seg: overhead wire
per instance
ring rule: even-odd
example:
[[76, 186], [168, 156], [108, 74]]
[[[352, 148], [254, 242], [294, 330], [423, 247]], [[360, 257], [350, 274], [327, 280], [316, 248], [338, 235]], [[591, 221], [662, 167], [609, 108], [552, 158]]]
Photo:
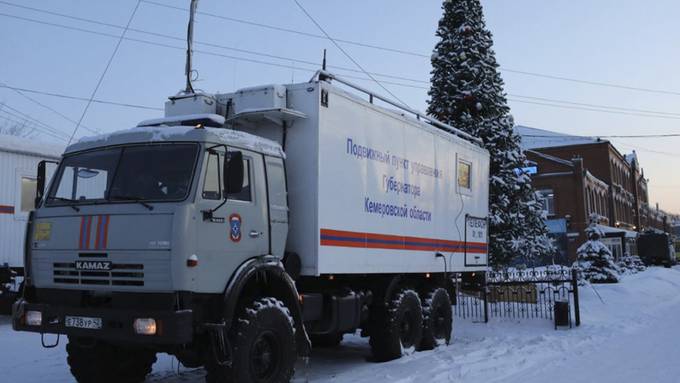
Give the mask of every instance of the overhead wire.
[[[214, 43], [203, 41], [195, 40], [196, 44], [260, 56], [311, 65], [318, 66], [318, 63], [310, 60], [304, 60], [261, 52]], [[77, 21], [118, 29], [124, 29], [124, 26], [96, 20], [80, 17], [43, 9], [21, 5], [14, 4], [0, 0], [0, 4], [4, 4], [31, 11], [71, 19]], [[135, 28], [127, 29], [132, 32], [184, 42], [186, 41], [186, 37], [181, 37]], [[373, 75], [407, 81], [429, 84], [429, 82], [424, 80], [414, 79], [402, 76], [381, 73], [369, 72]], [[363, 73], [362, 71], [352, 68], [334, 65], [328, 65], [330, 67], [357, 73]], [[118, 38], [120, 36], [104, 33], [102, 35]], [[10, 15], [4, 14], [0, 15], [10, 17]], [[67, 26], [59, 25], [60, 27], [67, 28]], [[95, 33], [94, 31], [86, 31], [88, 32]], [[40, 20], [31, 20], [37, 22]], [[80, 31], [86, 32], [84, 29]]]
[[[500, 66], [499, 70], [510, 73], [541, 78], [578, 83], [588, 85], [621, 89], [635, 91], [680, 96], [680, 91], [676, 91], [632, 86], [608, 82], [587, 80], [570, 77], [523, 70], [516, 69]], [[198, 12], [202, 15], [224, 20], [276, 31], [285, 32], [310, 37], [324, 39], [324, 36], [288, 28], [257, 22], [206, 12]], [[351, 45], [359, 46], [374, 49], [423, 58], [431, 58], [430, 54], [372, 44], [346, 39], [334, 38], [336, 41]], [[161, 7], [187, 12], [186, 8], [171, 5], [149, 0], [141, 0], [145, 3]]]
[[319, 30], [326, 36], [328, 40], [332, 42], [336, 47], [339, 50], [351, 61], [367, 76], [372, 80], [384, 90], [398, 101], [403, 105], [410, 108], [407, 103], [406, 103], [397, 96], [363, 68], [340, 44], [334, 40], [316, 20], [302, 5], [298, 0], [292, 0], [298, 7]]
[[137, 0], [136, 4], [133, 11], [130, 16], [127, 23], [126, 28], [122, 33], [114, 49], [107, 62], [106, 66], [104, 70], [100, 76], [98, 81], [82, 113], [78, 122], [74, 128], [72, 133], [68, 141], [67, 145], [71, 143], [90, 107], [94, 98], [102, 83], [105, 76], [109, 69], [114, 58], [115, 57], [129, 27], [132, 22], [137, 11], [141, 3], [141, 0]]
[[[269, 24], [251, 21], [212, 13], [203, 11], [198, 11], [197, 14], [210, 17], [257, 27], [309, 37], [320, 39], [327, 39], [327, 36], [306, 32], [284, 27], [274, 26]], [[346, 44], [386, 51], [418, 57], [430, 57], [429, 55], [396, 48], [391, 48], [373, 44], [337, 38], [333, 37], [335, 41], [341, 42]], [[187, 12], [188, 9], [180, 7], [149, 0], [141, 0], [145, 3], [161, 7]]]
[[27, 125], [34, 130], [39, 130], [43, 133], [53, 138], [61, 140], [66, 142], [66, 137], [53, 133], [47, 129], [43, 128], [36, 124], [31, 122], [32, 123], [28, 124], [30, 121], [27, 119], [12, 113], [6, 110], [2, 109], [0, 112], [0, 117], [15, 124]]
[[[510, 101], [520, 103], [564, 109], [579, 110], [646, 117], [672, 119], [680, 118], [680, 113], [676, 113], [593, 104], [516, 94], [508, 94]], [[316, 69], [294, 66], [287, 64], [276, 63], [260, 60], [223, 54], [201, 50], [195, 50], [196, 53], [265, 65], [272, 66], [313, 73]], [[211, 43], [197, 41], [196, 43], [209, 46], [288, 61], [292, 61], [311, 65], [316, 64], [311, 61], [285, 57]], [[120, 38], [113, 34], [53, 23], [12, 15], [0, 13], [1, 16], [11, 17], [26, 21], [32, 22], [114, 38]], [[185, 48], [137, 38], [125, 37], [126, 40], [183, 51]], [[55, 15], [72, 18], [77, 20], [117, 28], [125, 28], [118, 25], [98, 22], [98, 21], [65, 15], [54, 12], [48, 12]], [[184, 39], [179, 37], [131, 28], [131, 31], [175, 40], [184, 41]], [[427, 81], [381, 73], [368, 72], [375, 76], [396, 78], [402, 80], [427, 84]], [[385, 84], [426, 90], [429, 87], [392, 81], [380, 80]], [[345, 77], [365, 81], [372, 81], [371, 79], [357, 76], [345, 75]], [[335, 68], [346, 71], [363, 72], [350, 68], [336, 66]], [[33, 10], [38, 9], [30, 7], [23, 7]], [[521, 100], [513, 97], [524, 98], [528, 100]]]
[[[45, 91], [22, 87], [16, 87], [0, 83], [0, 88], [5, 88], [13, 90], [17, 90], [22, 92], [54, 97], [73, 100], [84, 101], [88, 101], [90, 98], [70, 95], [57, 92]], [[136, 104], [118, 102], [99, 99], [92, 99], [92, 103], [96, 103], [116, 106], [140, 109], [148, 110], [163, 111], [163, 108], [149, 106]]]
[[[75, 124], [78, 122], [74, 120], [53, 108], [27, 95], [22, 91], [16, 88], [12, 88], [5, 85], [7, 84], [0, 83], [0, 87], [10, 89], [24, 98], [37, 105], [55, 114], [65, 120]], [[94, 129], [81, 124], [81, 127], [91, 132], [96, 134], [101, 132], [100, 130]]]
[[[28, 120], [35, 124], [37, 124], [50, 131], [53, 133], [62, 135], [67, 136], [66, 133], [31, 116], [5, 103], [2, 109], [8, 109], [13, 112], [14, 116]], [[5, 111], [7, 114], [11, 112]]]
[[[571, 77], [516, 69], [500, 66], [499, 70], [505, 72], [540, 78], [578, 83], [588, 85], [622, 89], [626, 90], [680, 96], [680, 91], [676, 91], [635, 86], [599, 81], [587, 80]], [[211, 17], [223, 20], [281, 32], [291, 33], [303, 36], [321, 39], [326, 39], [325, 36], [284, 27], [276, 26], [269, 24], [236, 18], [198, 10], [197, 14]], [[344, 39], [334, 37], [334, 40], [346, 44], [385, 51], [412, 56], [426, 58], [430, 58], [429, 54], [379, 45]], [[91, 22], [91, 20], [63, 14], [33, 7], [30, 7], [5, 1], [0, 1], [1, 4], [22, 8], [69, 18], [87, 22]], [[150, 0], [141, 0], [142, 2], [159, 7], [176, 10], [184, 12], [188, 12], [187, 8], [157, 2]], [[120, 26], [114, 24], [99, 22], [99, 24], [106, 25], [116, 28], [120, 28]], [[141, 30], [136, 32], [144, 33]]]

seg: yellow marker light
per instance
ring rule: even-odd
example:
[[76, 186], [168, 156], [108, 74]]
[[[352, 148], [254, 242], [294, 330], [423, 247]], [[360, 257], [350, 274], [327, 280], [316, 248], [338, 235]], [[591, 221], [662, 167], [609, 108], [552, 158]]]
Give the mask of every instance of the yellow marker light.
[[34, 326], [41, 326], [42, 322], [42, 313], [39, 311], [27, 311], [25, 315], [25, 321], [27, 325]]
[[134, 322], [133, 326], [136, 333], [142, 335], [155, 335], [157, 331], [157, 325], [155, 319], [151, 318], [136, 318]]

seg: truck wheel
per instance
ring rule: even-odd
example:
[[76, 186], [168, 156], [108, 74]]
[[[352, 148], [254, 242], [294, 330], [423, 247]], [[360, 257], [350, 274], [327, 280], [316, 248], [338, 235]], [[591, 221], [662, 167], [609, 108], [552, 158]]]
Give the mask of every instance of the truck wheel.
[[448, 292], [443, 288], [436, 288], [426, 294], [423, 301], [423, 334], [421, 342], [418, 348], [419, 351], [432, 349], [438, 345], [449, 344], [451, 336], [453, 320], [451, 302]]
[[243, 310], [233, 328], [233, 365], [232, 369], [234, 381], [241, 383], [288, 383], [293, 376], [295, 363], [297, 358], [294, 322], [289, 310], [282, 301], [272, 297], [257, 298]]
[[343, 333], [330, 333], [328, 334], [310, 334], [310, 338], [313, 347], [324, 348], [338, 347], [343, 338]]
[[156, 361], [156, 352], [147, 349], [128, 347], [121, 347], [98, 341], [92, 345], [82, 345], [70, 338], [66, 348], [68, 355], [67, 360], [72, 374], [79, 383], [136, 383], [143, 382], [146, 376], [151, 372], [152, 366]]
[[384, 308], [377, 309], [372, 324], [370, 343], [375, 360], [380, 362], [392, 360], [401, 357], [403, 353], [409, 353], [415, 350], [415, 346], [419, 344], [422, 336], [423, 326], [423, 316], [421, 302], [417, 293], [409, 289], [403, 289], [396, 294], [394, 299]]

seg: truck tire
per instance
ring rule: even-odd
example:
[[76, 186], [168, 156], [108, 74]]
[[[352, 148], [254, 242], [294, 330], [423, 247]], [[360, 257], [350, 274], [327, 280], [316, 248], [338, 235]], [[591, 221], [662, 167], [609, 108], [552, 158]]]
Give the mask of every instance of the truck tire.
[[310, 334], [310, 338], [313, 347], [322, 348], [330, 348], [339, 346], [343, 338], [343, 333], [330, 333], [328, 334]]
[[422, 301], [423, 309], [423, 335], [418, 350], [430, 350], [439, 345], [445, 344], [449, 344], [451, 337], [453, 321], [452, 308], [450, 297], [446, 289], [438, 287], [430, 291], [424, 296]]
[[379, 362], [383, 362], [400, 358], [402, 354], [412, 352], [421, 341], [423, 326], [423, 316], [420, 298], [416, 292], [410, 289], [401, 289], [385, 308], [379, 308], [374, 311], [375, 316], [372, 320], [370, 343], [374, 359]]
[[67, 360], [72, 374], [79, 383], [139, 383], [144, 381], [146, 376], [151, 372], [152, 366], [156, 361], [156, 353], [151, 350], [140, 348], [115, 346], [107, 343], [97, 341], [92, 345], [85, 346], [70, 338], [66, 348], [68, 355]]
[[288, 383], [293, 376], [295, 363], [297, 358], [294, 322], [289, 310], [282, 301], [272, 297], [257, 298], [242, 311], [230, 332], [233, 350], [232, 366], [228, 372], [226, 367], [221, 368], [212, 363], [206, 364], [207, 375], [206, 382], [211, 383], [218, 383], [234, 381], [241, 383]]

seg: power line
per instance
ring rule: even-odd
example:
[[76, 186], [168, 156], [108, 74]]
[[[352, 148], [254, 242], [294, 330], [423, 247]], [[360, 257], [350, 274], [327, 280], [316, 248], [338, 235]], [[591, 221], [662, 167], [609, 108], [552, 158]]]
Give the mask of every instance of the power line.
[[[646, 117], [672, 119], [680, 115], [675, 113], [618, 107], [558, 100], [548, 98], [518, 95], [511, 96], [536, 100], [544, 100], [548, 102], [538, 102], [509, 98], [510, 101], [521, 103], [573, 110], [580, 110], [613, 114], [630, 115], [641, 117]], [[296, 71], [315, 72], [316, 69], [306, 68], [235, 56], [221, 54], [214, 52], [199, 50], [195, 50], [196, 53], [247, 62], [290, 69]], [[0, 15], [25, 21], [47, 25], [71, 30], [114, 38], [120, 38], [120, 36], [102, 32], [94, 31], [82, 28], [53, 23], [12, 15], [0, 13]], [[185, 48], [136, 38], [124, 37], [125, 40], [177, 50], [183, 50]], [[314, 64], [309, 61], [294, 59], [245, 50], [240, 50], [247, 53], [303, 63]], [[163, 110], [160, 108], [147, 107], [136, 105], [93, 100], [93, 102], [155, 110]], [[428, 87], [383, 80], [382, 83], [405, 87], [420, 89], [428, 89]], [[74, 18], [79, 20], [121, 29], [125, 27], [81, 18]], [[173, 36], [146, 31], [130, 29], [141, 33], [174, 39], [180, 39]], [[238, 48], [227, 47], [219, 44], [203, 43], [203, 44], [225, 49], [239, 50]], [[348, 75], [344, 77], [365, 81], [372, 81], [363, 77]], [[425, 81], [403, 77], [399, 78], [403, 80], [426, 83]], [[398, 77], [380, 73], [371, 73], [383, 77]], [[349, 68], [340, 68], [338, 69], [356, 71]], [[664, 116], [650, 115], [650, 113], [666, 115]], [[62, 16], [64, 15], [52, 12], [52, 14]], [[601, 110], [605, 108], [615, 110]]]
[[548, 103], [531, 101], [508, 98], [509, 101], [527, 104], [546, 106], [556, 108], [576, 110], [580, 110], [605, 113], [611, 114], [628, 115], [642, 117], [656, 118], [667, 119], [671, 119], [675, 120], [680, 119], [680, 116], [678, 117], [659, 115], [645, 114], [612, 110], [597, 109], [594, 107], [584, 107], [576, 106], [560, 105]]
[[[15, 87], [4, 84], [0, 84], [0, 88], [5, 88], [13, 90], [18, 90], [22, 92], [37, 94], [54, 97], [73, 100], [84, 101], [88, 101], [90, 98], [68, 95], [54, 92], [50, 92], [26, 88], [20, 87]], [[162, 111], [165, 109], [155, 107], [133, 104], [110, 101], [98, 99], [92, 99], [92, 103], [96, 103], [124, 107], [148, 110]]]
[[[261, 52], [219, 44], [195, 40], [196, 44], [228, 50], [255, 55], [282, 60], [317, 66], [318, 62], [287, 57]], [[88, 23], [118, 29], [124, 29], [124, 26], [86, 18], [79, 17], [43, 9], [14, 4], [0, 0], [0, 4], [3, 4], [32, 11]], [[185, 42], [186, 38], [145, 30], [134, 28], [127, 29], [132, 32], [165, 38], [173, 40]], [[428, 81], [421, 80], [395, 75], [386, 74], [382, 73], [370, 72], [372, 75], [401, 80], [429, 84]], [[363, 73], [359, 70], [342, 66], [329, 65], [329, 67], [352, 72]], [[119, 38], [119, 36], [110, 34], [103, 34], [112, 37]]]
[[[0, 118], [2, 118], [13, 123], [26, 126], [29, 120], [6, 110], [2, 109], [0, 112]], [[53, 138], [61, 140], [66, 142], [66, 138], [62, 136], [55, 134], [48, 130], [39, 126], [32, 122], [29, 126], [34, 130], [39, 130], [45, 134]], [[2, 115], [2, 113], [6, 114], [9, 116]]]
[[500, 67], [501, 71], [535, 77], [579, 83], [589, 85], [614, 88], [636, 91], [649, 93], [653, 93], [669, 95], [680, 96], [680, 92], [667, 90], [655, 89], [640, 87], [636, 87], [612, 83], [596, 81], [585, 80], [561, 76], [530, 72]]
[[[5, 83], [0, 83], [0, 87], [8, 88], [21, 96], [26, 99], [35, 104], [52, 112], [65, 120], [70, 122], [76, 125], [77, 122], [53, 108], [40, 102], [29, 96], [20, 90], [16, 88], [7, 87]], [[96, 134], [102, 132], [98, 130], [93, 129], [81, 124], [83, 128], [91, 132]]]
[[[586, 85], [615, 88], [633, 91], [679, 96], [680, 92], [642, 87], [637, 87], [607, 82], [586, 80], [571, 77], [548, 74], [508, 68], [502, 66], [498, 68], [504, 72], [554, 80], [578, 83]], [[325, 38], [324, 36], [292, 29], [230, 17], [204, 12], [199, 12], [199, 14], [228, 21], [239, 23], [272, 30], [316, 38]], [[334, 40], [347, 44], [412, 56], [426, 58], [430, 58], [431, 55], [413, 51], [388, 47], [349, 40], [335, 38]], [[187, 12], [186, 8], [179, 7], [148, 0], [141, 0], [146, 3], [157, 6]]]
[[527, 96], [515, 94], [508, 94], [508, 96], [524, 98], [534, 100], [553, 102], [561, 103], [579, 106], [595, 107], [600, 108], [617, 110], [624, 111], [644, 113], [651, 114], [659, 114], [680, 117], [680, 113], [667, 112], [650, 110], [629, 108], [620, 107], [614, 106], [593, 104], [589, 103], [583, 103], [564, 100], [560, 100], [548, 98], [531, 96]]
[[369, 73], [337, 42], [327, 33], [324, 29], [303, 6], [302, 6], [298, 0], [293, 0], [298, 7], [316, 26], [336, 47], [366, 75], [384, 90], [398, 101], [403, 105], [408, 107], [408, 105], [376, 79]]
[[[643, 117], [662, 118], [668, 119], [668, 117], [649, 115], [654, 114], [680, 117], [680, 114], [667, 112], [584, 103], [540, 97], [509, 94], [509, 96], [549, 102], [534, 102], [509, 98], [510, 101], [521, 103], [565, 109], [628, 115]], [[271, 66], [313, 73], [316, 69], [307, 68], [229, 55], [220, 54], [215, 52], [200, 50], [195, 50], [196, 53]], [[315, 62], [279, 56], [248, 50], [230, 47], [223, 45], [196, 41], [198, 44], [231, 50], [289, 61], [293, 61], [314, 66]], [[0, 16], [4, 16], [41, 24], [114, 38], [119, 38], [119, 36], [60, 24], [50, 23], [22, 17], [0, 13]], [[125, 37], [125, 40], [183, 51], [185, 48], [136, 38]], [[427, 81], [381, 73], [369, 72], [373, 75], [427, 84]], [[185, 40], [179, 37], [131, 28], [130, 31], [176, 40]], [[381, 80], [383, 84], [426, 90], [429, 87], [410, 84], [405, 84], [400, 82]], [[97, 21], [64, 15], [53, 12], [48, 13], [73, 18], [82, 21], [123, 29], [124, 27], [113, 24], [101, 23]], [[364, 77], [345, 75], [345, 77], [365, 81], [373, 81]], [[334, 67], [341, 70], [360, 72], [354, 69], [343, 67]], [[556, 103], [568, 105], [553, 105]], [[611, 110], [599, 110], [601, 109], [613, 109]]]
[[[268, 24], [262, 23], [225, 16], [207, 12], [198, 11], [197, 13], [201, 15], [257, 27], [309, 37], [327, 40], [327, 36], [276, 26]], [[346, 44], [392, 52], [407, 55], [428, 58], [431, 56], [424, 54], [401, 49], [382, 46], [349, 40], [334, 38], [335, 41], [341, 42]], [[149, 0], [141, 0], [145, 3], [161, 7], [187, 12], [186, 8], [156, 2]]]
[[554, 138], [559, 140], [568, 139], [578, 139], [580, 140], [586, 138], [649, 138], [672, 137], [680, 137], [680, 133], [670, 133], [668, 134], [663, 134], [629, 135], [607, 135], [585, 136], [571, 136], [547, 135], [542, 135], [522, 134], [521, 137], [547, 138]]
[[108, 61], [104, 70], [100, 76], [98, 81], [82, 113], [80, 118], [73, 131], [68, 141], [67, 145], [71, 143], [82, 121], [86, 115], [89, 108], [105, 76], [109, 69], [114, 58], [133, 19], [141, 3], [141, 0], [138, 0], [136, 4], [134, 9], [129, 18], [125, 29], [122, 33]]
[[674, 153], [650, 149], [643, 147], [638, 146], [640, 145], [633, 146], [626, 144], [620, 143], [619, 141], [618, 145], [641, 151], [646, 152], [657, 154], [664, 155], [676, 158], [680, 158], [680, 156], [678, 153]]
[[[52, 132], [58, 134], [66, 136], [66, 134], [58, 129], [39, 120], [17, 109], [10, 106], [11, 105], [4, 104], [4, 107], [8, 109], [19, 115], [19, 117], [32, 121], [32, 122], [42, 126]], [[10, 112], [4, 111], [8, 113]]]

